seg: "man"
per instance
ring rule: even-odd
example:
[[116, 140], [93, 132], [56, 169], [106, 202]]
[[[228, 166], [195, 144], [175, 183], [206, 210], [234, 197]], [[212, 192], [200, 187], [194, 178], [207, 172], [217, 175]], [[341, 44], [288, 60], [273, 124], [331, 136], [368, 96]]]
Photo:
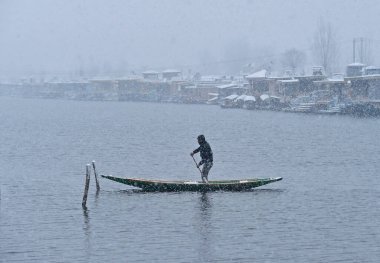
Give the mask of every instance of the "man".
[[200, 146], [196, 149], [189, 155], [193, 156], [196, 153], [200, 152], [201, 159], [203, 159], [197, 165], [198, 169], [201, 165], [203, 165], [201, 173], [201, 178], [204, 183], [208, 183], [208, 174], [210, 170], [213, 165], [213, 153], [210, 146], [206, 140], [205, 139], [204, 135], [199, 135], [197, 138], [198, 142]]

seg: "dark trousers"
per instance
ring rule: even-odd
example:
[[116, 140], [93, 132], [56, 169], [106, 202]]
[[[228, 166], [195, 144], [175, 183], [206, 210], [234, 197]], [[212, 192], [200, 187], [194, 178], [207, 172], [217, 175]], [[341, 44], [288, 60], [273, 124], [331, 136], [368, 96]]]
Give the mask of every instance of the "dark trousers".
[[208, 176], [209, 172], [213, 165], [213, 162], [206, 162], [203, 164], [202, 171], [202, 175], [201, 177], [203, 182], [208, 182]]

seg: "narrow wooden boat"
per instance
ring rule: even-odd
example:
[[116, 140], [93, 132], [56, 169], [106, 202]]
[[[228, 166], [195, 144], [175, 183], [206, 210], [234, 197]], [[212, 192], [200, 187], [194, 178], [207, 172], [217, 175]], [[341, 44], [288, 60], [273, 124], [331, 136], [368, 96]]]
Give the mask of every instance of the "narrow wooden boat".
[[171, 181], [153, 180], [130, 178], [121, 178], [112, 176], [100, 175], [104, 178], [135, 187], [140, 188], [144, 191], [216, 191], [220, 190], [225, 191], [240, 191], [247, 190], [264, 185], [278, 181], [282, 180], [282, 177], [259, 179], [252, 179], [232, 180], [210, 181], [208, 183], [204, 183], [200, 181]]

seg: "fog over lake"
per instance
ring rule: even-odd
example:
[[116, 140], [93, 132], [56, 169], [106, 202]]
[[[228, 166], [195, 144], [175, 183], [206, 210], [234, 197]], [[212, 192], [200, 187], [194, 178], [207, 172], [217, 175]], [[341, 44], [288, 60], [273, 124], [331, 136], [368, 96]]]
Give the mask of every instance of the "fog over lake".
[[343, 73], [345, 65], [352, 61], [352, 46], [353, 38], [366, 38], [372, 50], [373, 64], [379, 63], [380, 34], [378, 29], [380, 2], [375, 0], [352, 1], [302, 0], [284, 1], [210, 0], [206, 1], [194, 0], [177, 1], [171, 0], [120, 1], [80, 0], [82, 1], [4, 0], [0, 4], [0, 78], [5, 75], [30, 74], [45, 75], [50, 73], [67, 76], [72, 71], [122, 72], [144, 69], [158, 69], [175, 68], [208, 74], [234, 74], [239, 72], [239, 65], [256, 62], [265, 59], [275, 62], [286, 49], [295, 48], [307, 53], [307, 65], [311, 66], [317, 64], [311, 52], [313, 38], [320, 19], [324, 20], [334, 28], [339, 49], [339, 60], [336, 70]]

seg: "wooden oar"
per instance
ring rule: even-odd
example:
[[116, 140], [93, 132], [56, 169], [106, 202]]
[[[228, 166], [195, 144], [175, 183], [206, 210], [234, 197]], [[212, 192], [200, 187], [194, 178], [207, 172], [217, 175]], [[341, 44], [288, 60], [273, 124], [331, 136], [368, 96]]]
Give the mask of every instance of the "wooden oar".
[[192, 154], [193, 161], [195, 162], [196, 166], [198, 169], [202, 177], [202, 172], [199, 167], [194, 157], [193, 156]]

